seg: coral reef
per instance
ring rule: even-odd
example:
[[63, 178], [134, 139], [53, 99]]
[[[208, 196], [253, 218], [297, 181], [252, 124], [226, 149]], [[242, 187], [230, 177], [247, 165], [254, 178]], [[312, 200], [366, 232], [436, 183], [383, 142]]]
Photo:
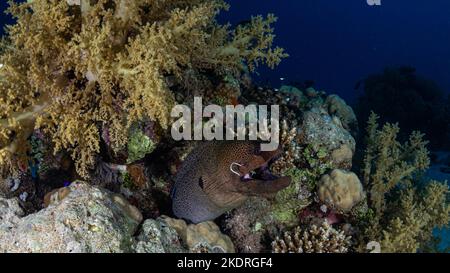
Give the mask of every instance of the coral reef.
[[325, 221], [320, 225], [312, 225], [304, 229], [297, 227], [291, 232], [285, 232], [282, 237], [277, 237], [276, 240], [272, 242], [272, 251], [275, 253], [345, 253], [349, 251], [351, 237], [345, 235], [344, 232], [335, 229]]
[[355, 173], [342, 170], [336, 169], [323, 176], [318, 183], [318, 189], [317, 191], [319, 199], [331, 207], [344, 212], [350, 211], [352, 207], [362, 200], [364, 197], [364, 193], [362, 185]]
[[182, 240], [189, 250], [189, 252], [197, 252], [220, 253], [234, 253], [235, 251], [233, 243], [229, 237], [221, 233], [219, 227], [213, 222], [209, 221], [196, 224], [191, 224], [187, 225], [183, 220], [175, 219], [164, 216], [160, 218], [169, 226], [176, 230]]
[[138, 253], [184, 253], [188, 251], [183, 247], [178, 234], [176, 230], [169, 226], [167, 226], [166, 222], [160, 218], [156, 219], [148, 219], [143, 222], [141, 229], [139, 233], [136, 238], [136, 242], [133, 247], [133, 250]]
[[277, 222], [290, 226], [295, 225], [298, 221], [298, 214], [300, 210], [311, 204], [310, 198], [312, 195], [312, 185], [307, 183], [314, 183], [316, 180], [309, 180], [315, 175], [314, 171], [318, 169], [313, 169], [311, 174], [309, 169], [303, 170], [294, 168], [286, 172], [286, 175], [291, 177], [292, 181], [291, 185], [277, 194], [271, 207], [272, 209], [271, 213]]
[[[415, 127], [428, 134], [434, 146], [448, 144], [450, 112], [442, 93], [433, 83], [418, 76], [411, 68], [388, 69], [383, 74], [370, 76], [364, 82], [364, 91], [357, 110], [368, 121], [365, 153], [356, 143], [360, 125], [351, 107], [340, 97], [313, 88], [311, 83], [294, 86], [284, 85], [277, 89], [253, 85], [250, 76], [261, 64], [273, 68], [287, 55], [281, 48], [273, 46], [275, 15], [256, 16], [234, 28], [218, 23], [218, 14], [230, 7], [224, 0], [31, 0], [27, 1], [10, 1], [8, 11], [17, 21], [7, 28], [7, 35], [0, 43], [0, 229], [0, 252], [49, 252], [230, 253], [234, 252], [323, 253], [365, 252], [369, 242], [379, 242], [382, 252], [420, 252], [435, 251], [436, 229], [447, 227], [450, 219], [449, 188], [445, 183], [427, 180], [424, 173], [431, 163], [423, 134], [410, 130]], [[173, 105], [181, 103], [191, 106], [193, 96], [202, 96], [203, 103], [223, 105], [280, 105], [282, 125], [280, 148], [272, 152], [260, 151], [258, 142], [240, 141], [178, 142], [169, 137], [170, 111]], [[401, 132], [397, 124], [387, 123], [380, 127], [377, 116], [368, 112], [372, 109], [379, 111], [387, 122], [399, 121], [405, 129]]]
[[278, 90], [258, 87], [245, 90], [243, 97], [249, 102], [264, 104], [279, 104], [282, 114], [282, 121], [280, 137], [280, 143], [283, 148], [283, 152], [280, 158], [272, 164], [271, 168], [274, 173], [289, 176], [292, 180], [291, 185], [277, 194], [272, 204], [271, 214], [278, 223], [289, 226], [295, 226], [298, 222], [299, 212], [313, 203], [317, 184], [320, 179], [325, 173], [334, 169], [350, 170], [352, 166], [352, 159], [355, 152], [355, 140], [351, 134], [358, 131], [355, 115], [350, 107], [342, 99], [335, 95], [327, 96], [325, 92], [309, 87], [302, 90], [293, 86], [284, 85]]
[[286, 120], [283, 120], [281, 125], [280, 142], [281, 147], [283, 147], [283, 152], [280, 159], [273, 163], [272, 167], [271, 167], [274, 172], [279, 173], [283, 173], [295, 167], [295, 164], [300, 160], [301, 152], [301, 146], [297, 143], [298, 133], [298, 128], [293, 125], [291, 129]]
[[140, 0], [136, 1], [120, 0], [73, 1], [36, 0], [23, 3], [10, 2], [9, 12], [17, 19], [17, 23], [7, 27], [8, 36], [1, 45], [0, 61], [3, 65], [0, 71], [0, 116], [1, 120], [0, 157], [3, 175], [8, 175], [16, 171], [17, 161], [26, 163], [27, 139], [35, 128], [40, 128], [52, 141], [54, 151], [64, 151], [69, 153], [75, 162], [78, 174], [86, 178], [94, 166], [101, 147], [101, 132], [108, 131], [108, 140], [113, 151], [118, 152], [127, 146], [130, 128], [136, 123], [149, 119], [163, 129], [168, 127], [170, 110], [175, 101], [177, 92], [189, 92], [191, 87], [208, 86], [211, 79], [220, 80], [228, 75], [238, 77], [247, 68], [253, 72], [260, 63], [273, 67], [286, 55], [281, 48], [272, 48], [274, 36], [271, 24], [277, 20], [273, 15], [252, 17], [251, 23], [232, 29], [227, 25], [219, 25], [215, 19], [219, 11], [229, 8], [227, 4], [220, 0], [160, 1]]
[[[274, 171], [291, 177], [292, 181], [291, 185], [286, 189], [277, 194], [273, 208], [274, 215], [279, 221], [288, 225], [295, 225], [297, 221], [299, 211], [311, 204], [311, 198], [321, 177], [328, 171], [334, 168], [350, 168], [354, 149], [354, 140], [350, 133], [341, 127], [319, 122], [315, 125], [307, 125], [310, 119], [310, 113], [308, 110], [304, 115], [305, 120], [296, 127], [289, 129], [283, 122], [281, 138], [282, 142], [287, 146], [281, 158], [273, 164]], [[320, 119], [331, 121], [331, 117], [324, 112]], [[313, 108], [312, 113], [320, 111], [326, 111], [322, 108]], [[327, 135], [330, 128], [335, 128], [336, 133]], [[321, 138], [318, 136], [325, 136]]]

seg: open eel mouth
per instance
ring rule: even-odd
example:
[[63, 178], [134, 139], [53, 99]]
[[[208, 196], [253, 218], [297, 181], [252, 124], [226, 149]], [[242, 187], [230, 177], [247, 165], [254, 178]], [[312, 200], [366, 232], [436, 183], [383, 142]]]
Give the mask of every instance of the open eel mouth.
[[282, 177], [276, 175], [271, 172], [270, 167], [271, 165], [281, 157], [281, 152], [279, 151], [274, 152], [276, 153], [272, 152], [271, 151], [269, 159], [263, 164], [257, 168], [250, 171], [250, 172], [243, 174], [245, 175], [240, 176], [242, 182], [247, 182], [252, 180], [273, 181], [278, 179]]

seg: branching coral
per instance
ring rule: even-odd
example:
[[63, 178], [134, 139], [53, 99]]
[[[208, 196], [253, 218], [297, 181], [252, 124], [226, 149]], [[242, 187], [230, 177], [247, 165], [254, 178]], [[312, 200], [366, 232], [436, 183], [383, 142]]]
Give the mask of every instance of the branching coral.
[[396, 209], [399, 213], [394, 213], [390, 218], [386, 229], [382, 232], [381, 249], [384, 252], [416, 252], [423, 249], [432, 238], [432, 233], [434, 228], [448, 225], [450, 218], [450, 205], [446, 204], [446, 199], [449, 192], [447, 185], [434, 181], [428, 184], [423, 193], [418, 193], [412, 188], [405, 189], [401, 194]]
[[9, 12], [18, 19], [16, 24], [8, 27], [8, 36], [2, 46], [0, 61], [3, 66], [0, 71], [0, 163], [4, 166], [13, 166], [14, 157], [23, 157], [27, 148], [25, 141], [34, 128], [40, 128], [53, 139], [55, 151], [68, 151], [76, 163], [78, 174], [87, 177], [100, 149], [100, 130], [107, 127], [113, 151], [118, 151], [126, 146], [130, 126], [143, 119], [150, 119], [164, 129], [168, 127], [170, 110], [175, 101], [174, 93], [186, 90], [191, 82], [208, 82], [208, 78], [221, 77], [225, 74], [239, 75], [247, 65], [252, 72], [260, 63], [273, 67], [286, 55], [281, 48], [271, 48], [274, 36], [271, 26], [277, 19], [272, 15], [253, 17], [250, 23], [233, 29], [218, 24], [215, 19], [216, 15], [229, 6], [220, 0], [111, 0], [79, 1], [35, 0], [20, 4], [10, 1]]
[[295, 127], [289, 128], [287, 121], [283, 119], [282, 123], [281, 130], [280, 144], [284, 149], [283, 153], [280, 158], [276, 162], [275, 161], [271, 167], [274, 172], [281, 173], [285, 172], [295, 167], [295, 163], [299, 160], [300, 154], [301, 154], [300, 145], [297, 144], [296, 139], [298, 135], [298, 129]]
[[448, 225], [450, 218], [450, 206], [447, 201], [449, 190], [446, 184], [433, 181], [426, 184], [422, 190], [416, 182], [418, 174], [429, 166], [428, 150], [425, 148], [426, 142], [422, 140], [422, 135], [416, 132], [411, 135], [409, 141], [403, 144], [397, 142], [397, 134], [399, 130], [398, 125], [387, 124], [378, 130], [377, 117], [373, 112], [367, 126], [368, 141], [363, 171], [363, 177], [369, 193], [369, 209], [366, 214], [366, 226], [363, 232], [363, 242], [376, 241], [381, 244], [381, 252], [416, 252], [424, 249], [432, 237], [433, 228]]
[[298, 227], [292, 232], [285, 232], [281, 239], [279, 236], [275, 241], [272, 242], [272, 251], [275, 253], [345, 253], [349, 251], [351, 237], [345, 235], [344, 232], [335, 229], [325, 221], [324, 221], [321, 226], [314, 225], [314, 224], [302, 230], [302, 228]]
[[385, 195], [395, 187], [402, 180], [411, 178], [419, 172], [427, 169], [429, 165], [428, 151], [425, 146], [427, 142], [422, 140], [423, 135], [418, 132], [414, 132], [410, 137], [410, 141], [402, 145], [397, 140], [397, 135], [399, 131], [398, 125], [394, 124], [385, 124], [381, 130], [378, 130], [377, 115], [373, 112], [369, 119], [367, 129], [368, 136], [367, 141], [367, 148], [364, 160], [363, 174], [363, 178], [365, 185], [370, 185], [369, 191], [372, 204], [377, 214], [382, 214], [386, 208], [385, 199]]

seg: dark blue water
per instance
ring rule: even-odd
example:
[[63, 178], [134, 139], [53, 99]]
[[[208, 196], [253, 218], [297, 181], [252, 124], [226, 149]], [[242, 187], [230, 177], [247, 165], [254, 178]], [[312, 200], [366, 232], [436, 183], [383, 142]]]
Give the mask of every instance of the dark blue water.
[[244, 20], [253, 14], [275, 13], [280, 19], [276, 25], [277, 43], [285, 48], [291, 57], [287, 59], [274, 71], [261, 70], [261, 78], [268, 78], [275, 84], [280, 84], [279, 78], [283, 77], [289, 80], [315, 80], [317, 88], [337, 93], [348, 99], [353, 99], [355, 82], [369, 74], [381, 71], [385, 66], [408, 65], [416, 67], [419, 74], [434, 80], [445, 90], [450, 91], [450, 0], [381, 0], [381, 6], [369, 6], [365, 0], [247, 0], [243, 1], [229, 0], [233, 8], [220, 18], [234, 22]]

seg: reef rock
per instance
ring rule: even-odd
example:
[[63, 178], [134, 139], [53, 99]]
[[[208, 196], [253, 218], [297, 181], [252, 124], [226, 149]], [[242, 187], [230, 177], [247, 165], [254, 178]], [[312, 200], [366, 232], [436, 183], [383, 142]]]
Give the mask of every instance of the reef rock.
[[[1, 235], [3, 231], [7, 231], [16, 225], [20, 221], [20, 217], [24, 215], [24, 211], [20, 208], [19, 203], [17, 198], [11, 199], [5, 199], [1, 197], [0, 198], [0, 233]], [[1, 245], [0, 248], [1, 250]]]
[[341, 98], [337, 95], [330, 95], [325, 99], [325, 104], [330, 115], [339, 117], [341, 121], [344, 128], [352, 132], [357, 132], [358, 124], [356, 116], [352, 108]]
[[320, 94], [320, 92], [315, 90], [313, 87], [308, 87], [310, 88], [306, 88], [305, 92], [307, 97], [313, 98], [318, 97]]
[[143, 224], [140, 232], [136, 239], [138, 240], [133, 247], [134, 251], [138, 253], [183, 253], [189, 251], [183, 247], [178, 234], [176, 230], [168, 225], [162, 218], [155, 219], [157, 220], [151, 219], [145, 220]]
[[234, 253], [235, 251], [234, 245], [229, 237], [221, 233], [219, 228], [213, 221], [204, 222], [197, 224], [186, 224], [186, 222], [182, 220], [170, 218], [163, 215], [162, 219], [171, 227], [176, 230], [178, 234], [181, 238], [185, 245], [187, 245], [189, 252], [225, 253]]
[[86, 183], [77, 181], [71, 184], [66, 190], [53, 192], [48, 199], [48, 207], [36, 213], [20, 218], [23, 213], [19, 207], [16, 199], [6, 200], [0, 198], [0, 218], [4, 220], [0, 224], [0, 252], [131, 252], [135, 243], [133, 236], [142, 220], [142, 215], [135, 207], [131, 205], [122, 197], [106, 190], [91, 186]]
[[301, 107], [301, 105], [306, 103], [307, 99], [303, 92], [297, 88], [293, 86], [284, 85], [279, 89], [280, 93], [281, 93], [289, 99], [289, 103], [297, 107]]
[[347, 212], [355, 205], [363, 199], [364, 195], [363, 187], [358, 177], [352, 172], [344, 171], [346, 170], [335, 169], [329, 174], [323, 175], [318, 184], [318, 196], [321, 201], [340, 211]]
[[324, 152], [330, 156], [330, 160], [335, 168], [351, 169], [352, 159], [355, 149], [355, 140], [351, 134], [342, 125], [340, 118], [336, 116], [331, 117], [326, 110], [320, 107], [316, 107], [304, 113], [302, 125], [301, 129], [304, 143], [313, 147], [315, 150], [324, 149]]

